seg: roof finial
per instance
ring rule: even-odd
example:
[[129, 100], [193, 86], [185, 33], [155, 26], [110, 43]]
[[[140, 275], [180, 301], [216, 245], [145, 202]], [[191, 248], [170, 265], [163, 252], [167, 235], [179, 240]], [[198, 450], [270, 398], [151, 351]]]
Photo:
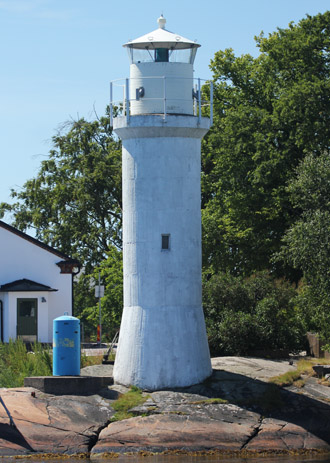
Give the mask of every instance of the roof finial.
[[161, 15], [158, 19], [157, 21], [159, 26], [159, 28], [164, 29], [165, 29], [166, 20], [163, 16], [163, 14], [161, 14]]

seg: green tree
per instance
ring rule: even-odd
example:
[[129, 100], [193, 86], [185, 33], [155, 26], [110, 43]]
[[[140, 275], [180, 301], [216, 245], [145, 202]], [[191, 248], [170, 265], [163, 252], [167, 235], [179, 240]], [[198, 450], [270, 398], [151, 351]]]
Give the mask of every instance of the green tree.
[[330, 346], [330, 214], [330, 153], [323, 153], [318, 156], [311, 154], [305, 157], [296, 170], [297, 176], [288, 186], [288, 190], [294, 208], [300, 211], [300, 216], [291, 226], [284, 235], [282, 251], [277, 254], [276, 259], [285, 261], [294, 267], [303, 270], [305, 284], [301, 287], [297, 301], [305, 320], [306, 328], [310, 330], [315, 330], [319, 332], [323, 340]]
[[304, 326], [294, 302], [296, 292], [285, 280], [272, 278], [267, 272], [259, 272], [249, 277], [234, 276], [229, 273], [219, 273], [214, 275], [209, 279], [204, 279], [203, 303], [210, 348], [212, 355], [240, 355], [262, 351], [283, 349], [292, 351], [304, 348]]
[[120, 142], [113, 138], [108, 117], [102, 117], [91, 122], [81, 119], [66, 124], [53, 139], [54, 149], [51, 150], [48, 158], [42, 162], [36, 177], [26, 182], [20, 191], [12, 190], [11, 195], [15, 202], [11, 204], [0, 204], [0, 215], [7, 211], [12, 213], [14, 218], [13, 225], [22, 231], [33, 228], [37, 238], [71, 256], [81, 261], [86, 275], [105, 258], [110, 245], [121, 246], [121, 151]]
[[113, 137], [109, 122], [109, 117], [105, 116], [90, 122], [83, 119], [66, 123], [53, 139], [53, 147], [47, 159], [43, 161], [35, 178], [28, 180], [20, 191], [12, 191], [13, 204], [0, 204], [0, 217], [6, 212], [12, 213], [14, 220], [12, 224], [22, 231], [33, 228], [37, 238], [46, 243], [79, 260], [82, 265], [82, 270], [74, 283], [75, 304], [74, 314], [83, 320], [86, 336], [94, 334], [98, 323], [98, 309], [94, 295], [94, 289], [99, 269], [106, 282], [106, 294], [102, 300], [105, 330], [111, 335], [111, 327], [118, 325], [122, 309], [121, 292], [122, 285], [121, 240], [121, 146], [119, 141]]
[[96, 328], [99, 322], [99, 308], [98, 301], [95, 297], [94, 287], [98, 284], [98, 278], [100, 273], [101, 284], [105, 286], [105, 294], [101, 301], [102, 325], [102, 341], [106, 340], [111, 341], [118, 330], [119, 330], [123, 305], [123, 275], [122, 252], [114, 246], [110, 246], [107, 256], [95, 270], [91, 274], [87, 275], [83, 274], [77, 281], [75, 290], [76, 298], [76, 306], [82, 308], [80, 311], [80, 318], [84, 327], [85, 338], [96, 340]]
[[294, 176], [294, 171], [299, 162], [309, 153], [319, 154], [330, 149], [330, 101], [328, 97], [330, 89], [329, 73], [330, 69], [330, 11], [313, 17], [308, 16], [297, 24], [290, 24], [287, 29], [280, 29], [266, 37], [261, 35], [255, 39], [261, 53], [256, 59], [247, 54], [237, 58], [232, 50], [218, 51], [211, 63], [215, 88], [215, 110], [214, 125], [202, 144], [202, 206], [204, 250], [203, 257], [204, 266], [209, 272], [228, 271], [235, 275], [248, 275], [255, 270], [268, 269], [279, 275], [286, 275], [297, 281], [302, 274], [284, 266], [282, 262], [271, 262], [271, 255], [279, 250], [284, 232], [296, 219], [300, 211], [292, 207], [286, 186]]

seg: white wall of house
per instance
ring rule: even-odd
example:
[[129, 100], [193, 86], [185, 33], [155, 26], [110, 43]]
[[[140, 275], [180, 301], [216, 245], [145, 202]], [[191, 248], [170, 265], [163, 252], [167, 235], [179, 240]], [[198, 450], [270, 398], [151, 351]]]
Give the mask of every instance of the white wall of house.
[[[0, 298], [3, 302], [4, 317], [4, 341], [6, 342], [10, 338], [16, 338], [17, 304], [17, 298], [38, 298], [38, 339], [42, 342], [52, 342], [52, 331], [53, 319], [62, 315], [66, 311], [72, 313], [72, 274], [60, 274], [60, 268], [55, 264], [63, 259], [59, 256], [48, 250], [37, 245], [6, 229], [0, 227], [0, 285], [6, 284], [21, 279], [28, 279], [41, 284], [46, 285], [59, 291], [53, 292], [16, 292], [0, 293]], [[41, 297], [45, 298], [46, 302], [41, 303]]]

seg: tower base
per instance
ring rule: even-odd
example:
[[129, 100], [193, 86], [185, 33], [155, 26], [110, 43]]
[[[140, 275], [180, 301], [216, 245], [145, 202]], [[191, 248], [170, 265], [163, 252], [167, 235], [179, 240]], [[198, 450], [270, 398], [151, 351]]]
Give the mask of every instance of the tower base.
[[184, 387], [199, 383], [211, 375], [212, 371], [208, 346], [203, 312], [201, 307], [189, 308], [175, 307], [157, 308], [125, 307], [123, 313], [119, 343], [114, 368], [114, 381], [125, 386], [134, 385], [145, 390], [158, 390], [167, 388]]

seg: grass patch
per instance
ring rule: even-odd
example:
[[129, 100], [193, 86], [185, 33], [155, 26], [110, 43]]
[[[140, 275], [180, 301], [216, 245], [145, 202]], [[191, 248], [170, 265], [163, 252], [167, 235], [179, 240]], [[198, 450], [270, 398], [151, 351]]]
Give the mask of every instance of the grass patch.
[[315, 375], [314, 371], [312, 367], [317, 364], [328, 364], [330, 360], [324, 359], [318, 359], [311, 358], [307, 359], [301, 359], [297, 362], [297, 366], [296, 370], [287, 372], [281, 375], [270, 378], [269, 382], [278, 385], [276, 386], [284, 387], [294, 385], [298, 387], [302, 387], [305, 383], [303, 376], [310, 377]]
[[141, 405], [147, 400], [148, 396], [143, 396], [142, 390], [135, 386], [131, 386], [130, 390], [126, 393], [120, 396], [119, 399], [112, 403], [112, 407], [116, 412], [114, 416], [112, 417], [111, 421], [118, 421], [130, 418], [134, 416], [129, 410], [139, 405]]
[[278, 386], [283, 387], [292, 385], [295, 381], [301, 380], [301, 372], [297, 370], [293, 371], [290, 371], [280, 375], [270, 378], [269, 382]]
[[295, 387], [299, 388], [303, 388], [305, 386], [306, 380], [304, 379], [299, 379], [295, 381], [293, 382], [295, 383], [293, 383]]
[[191, 402], [189, 403], [195, 405], [210, 404], [228, 404], [228, 400], [223, 399], [219, 398], [209, 398], [211, 399], [207, 399], [198, 401]]
[[[32, 376], [52, 376], [52, 354], [51, 347], [45, 347], [37, 342], [32, 345], [32, 350], [28, 351], [25, 343], [20, 339], [10, 340], [9, 343], [0, 343], [0, 387], [9, 388], [20, 387], [24, 385], [24, 378]], [[103, 356], [87, 356], [83, 354], [81, 357], [81, 368], [88, 366], [97, 365], [102, 363]]]
[[81, 357], [81, 368], [87, 367], [90, 366], [98, 365], [102, 364], [103, 356], [104, 355], [91, 356], [87, 356], [84, 354], [82, 354]]
[[20, 387], [24, 385], [24, 378], [28, 376], [47, 376], [52, 375], [52, 359], [49, 348], [45, 348], [39, 343], [34, 343], [32, 347], [32, 351], [28, 352], [25, 344], [22, 340], [18, 339], [16, 340], [10, 340], [9, 343], [0, 343], [0, 387], [11, 388], [16, 387]]

